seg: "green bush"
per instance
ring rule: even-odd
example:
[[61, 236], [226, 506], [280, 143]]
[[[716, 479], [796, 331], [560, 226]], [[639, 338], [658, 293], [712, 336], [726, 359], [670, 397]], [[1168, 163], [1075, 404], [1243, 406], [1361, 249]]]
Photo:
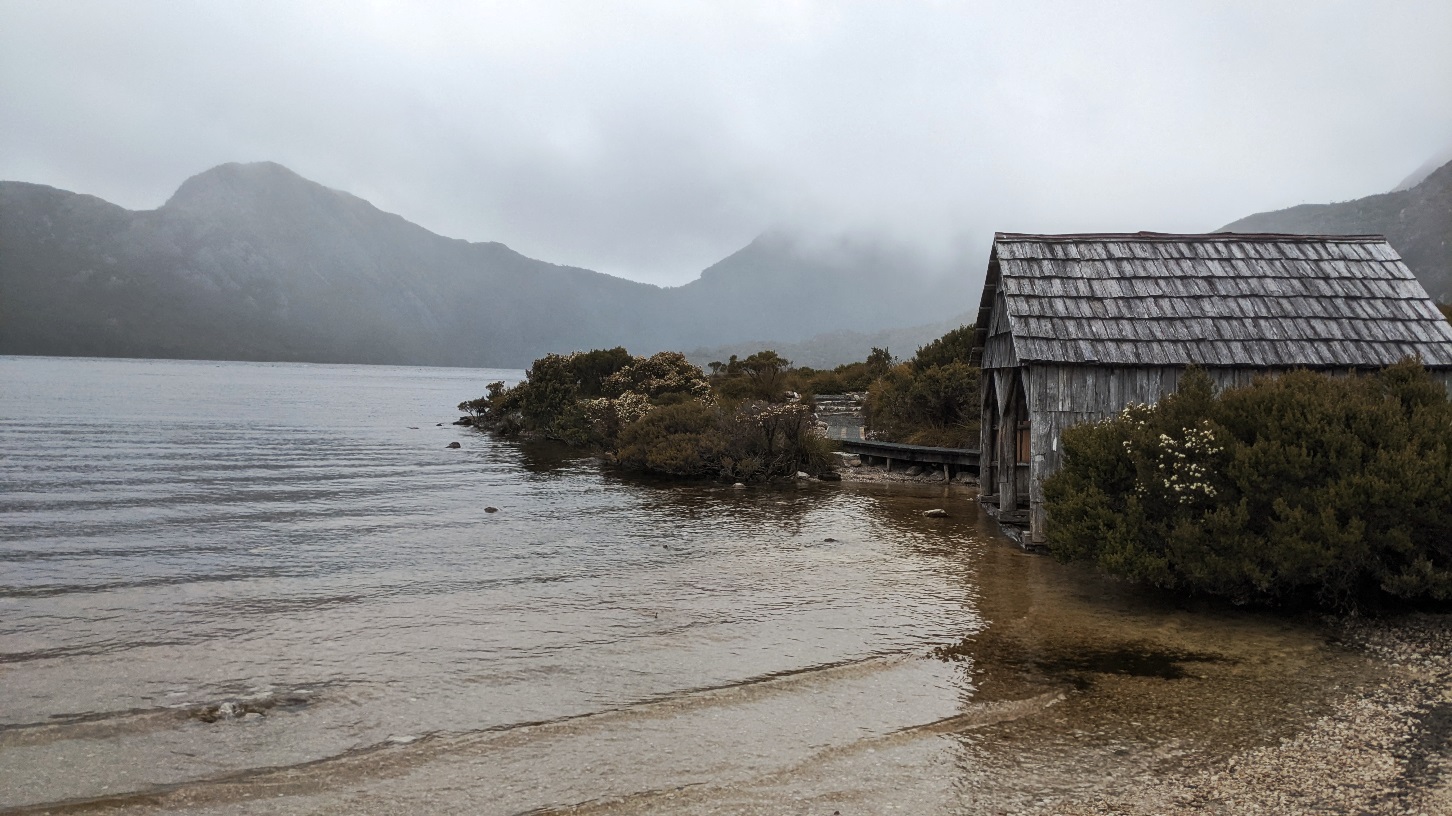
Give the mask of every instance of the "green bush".
[[[810, 406], [798, 403], [786, 404], [757, 399], [718, 402], [702, 372], [677, 352], [663, 352], [648, 358], [630, 356], [623, 348], [566, 355], [549, 355], [534, 362], [524, 382], [507, 389], [502, 382], [490, 383], [487, 396], [459, 405], [476, 415], [476, 425], [506, 435], [542, 436], [577, 446], [613, 451], [621, 465], [674, 477], [758, 480], [791, 476], [800, 470], [816, 473], [829, 468], [830, 444], [817, 434]], [[785, 361], [773, 352], [760, 352], [738, 363], [733, 381], [742, 384], [745, 395], [766, 394], [780, 397]]]
[[620, 431], [617, 459], [622, 466], [679, 477], [748, 481], [790, 477], [799, 471], [818, 473], [830, 466], [831, 444], [815, 434], [809, 409], [799, 404], [773, 404], [760, 401], [748, 402], [733, 408], [709, 405], [695, 401], [658, 408]]
[[508, 389], [501, 382], [489, 384], [487, 396], [460, 404], [459, 408], [477, 414], [476, 423], [504, 435], [534, 434], [576, 445], [609, 445], [621, 425], [638, 417], [644, 404], [672, 404], [683, 400], [709, 398], [711, 389], [702, 372], [677, 352], [662, 352], [648, 358], [631, 356], [623, 347], [607, 350], [548, 355], [533, 362], [524, 381]]
[[772, 350], [763, 350], [740, 360], [735, 354], [726, 362], [713, 362], [708, 365], [712, 372], [710, 379], [717, 396], [727, 400], [751, 400], [782, 401], [787, 390], [805, 396], [866, 391], [872, 382], [892, 367], [891, 357], [887, 349], [873, 348], [866, 360], [840, 365], [830, 370], [820, 370], [809, 367], [791, 367], [791, 363]]
[[752, 399], [778, 403], [784, 399], [793, 371], [790, 361], [782, 357], [773, 350], [762, 350], [742, 359], [733, 354], [726, 363], [710, 363], [713, 373], [713, 385], [717, 394], [726, 400], [743, 400]]
[[919, 348], [914, 357], [913, 362], [920, 370], [935, 366], [941, 366], [956, 362], [966, 363], [969, 358], [975, 334], [975, 326], [969, 325], [955, 329]]
[[903, 363], [893, 368], [873, 383], [869, 390], [865, 407], [866, 426], [877, 438], [899, 442], [950, 447], [972, 447], [978, 442], [979, 422], [979, 370], [965, 363], [957, 360], [921, 367], [914, 363]]
[[720, 475], [719, 458], [726, 444], [717, 430], [716, 410], [702, 403], [691, 401], [655, 409], [641, 419], [628, 425], [621, 431], [617, 456], [619, 462], [626, 467], [657, 472], [676, 477], [716, 477]]
[[1337, 377], [1304, 371], [1257, 379], [1252, 385], [1215, 394], [1207, 374], [1191, 369], [1176, 392], [1153, 407], [1133, 406], [1109, 420], [1070, 428], [1063, 434], [1064, 466], [1045, 483], [1049, 549], [1059, 558], [1092, 561], [1107, 572], [1152, 585], [1218, 595], [1240, 602], [1345, 609], [1382, 598], [1452, 600], [1452, 407], [1443, 388], [1411, 360], [1374, 375]]

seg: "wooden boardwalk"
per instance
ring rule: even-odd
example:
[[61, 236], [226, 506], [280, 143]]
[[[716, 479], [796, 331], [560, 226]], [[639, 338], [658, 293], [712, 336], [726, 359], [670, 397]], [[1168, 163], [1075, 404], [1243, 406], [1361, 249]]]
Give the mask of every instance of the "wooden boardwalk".
[[875, 463], [880, 459], [890, 472], [895, 462], [903, 467], [909, 464], [930, 465], [941, 465], [946, 476], [951, 477], [953, 470], [966, 470], [979, 473], [979, 451], [974, 449], [945, 448], [863, 440], [842, 440], [838, 443], [844, 452], [856, 454], [866, 463]]

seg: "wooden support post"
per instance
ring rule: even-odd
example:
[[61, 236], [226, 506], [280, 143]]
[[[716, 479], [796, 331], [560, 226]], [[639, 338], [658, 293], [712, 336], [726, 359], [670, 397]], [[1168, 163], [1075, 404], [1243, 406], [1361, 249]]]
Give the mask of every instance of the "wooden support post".
[[889, 457], [884, 457], [886, 465], [886, 472], [891, 472], [892, 464], [892, 459]]
[[945, 463], [943, 465], [943, 471], [945, 482], [951, 482], [951, 475], [950, 471], [949, 464]]

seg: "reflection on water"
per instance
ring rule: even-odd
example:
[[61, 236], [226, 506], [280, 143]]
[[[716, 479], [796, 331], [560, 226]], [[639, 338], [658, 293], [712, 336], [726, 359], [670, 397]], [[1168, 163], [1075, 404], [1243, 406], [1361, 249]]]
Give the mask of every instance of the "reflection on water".
[[[0, 673], [0, 811], [48, 803], [187, 812], [781, 812], [998, 812], [1079, 794], [1119, 779], [1184, 768], [1293, 731], [1362, 666], [1307, 623], [1198, 607], [1130, 589], [1011, 547], [961, 487], [816, 483], [746, 488], [639, 481], [557, 446], [501, 442], [448, 424], [450, 407], [510, 372], [370, 367], [0, 358]], [[948, 507], [949, 519], [923, 518], [931, 507]]]

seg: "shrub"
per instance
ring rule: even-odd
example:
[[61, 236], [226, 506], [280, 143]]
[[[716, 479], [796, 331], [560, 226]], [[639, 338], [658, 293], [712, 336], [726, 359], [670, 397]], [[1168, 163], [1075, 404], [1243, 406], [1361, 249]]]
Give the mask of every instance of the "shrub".
[[712, 363], [716, 390], [723, 398], [732, 400], [753, 399], [773, 402], [782, 401], [792, 372], [791, 362], [772, 350], [762, 350], [742, 359], [733, 354], [727, 363]]
[[956, 362], [967, 362], [972, 349], [976, 326], [967, 325], [955, 329], [919, 348], [914, 357], [913, 362], [920, 370], [935, 366], [941, 366]]
[[870, 386], [865, 407], [867, 428], [879, 438], [913, 444], [924, 444], [953, 447], [970, 447], [976, 442], [979, 428], [979, 370], [964, 362], [951, 361], [945, 364], [920, 368], [914, 363], [903, 363], [891, 369]]
[[710, 386], [700, 368], [691, 363], [679, 352], [666, 351], [658, 353], [648, 358], [636, 357], [603, 379], [600, 393], [612, 397], [618, 397], [628, 393], [637, 393], [656, 401], [674, 395], [682, 395], [689, 398], [706, 399], [710, 397]]
[[572, 353], [568, 355], [551, 354], [532, 362], [525, 381], [507, 389], [502, 382], [490, 383], [487, 396], [460, 404], [461, 409], [476, 414], [478, 423], [504, 435], [535, 434], [577, 445], [609, 445], [624, 422], [634, 421], [653, 404], [669, 404], [691, 399], [710, 399], [710, 387], [700, 370], [676, 352], [662, 352], [648, 358], [631, 356], [623, 347], [614, 349]]
[[[648, 358], [630, 356], [623, 348], [566, 355], [548, 355], [532, 363], [526, 381], [507, 389], [502, 382], [490, 383], [487, 396], [460, 404], [477, 415], [476, 425], [507, 435], [523, 434], [548, 437], [578, 446], [614, 450], [621, 465], [677, 477], [755, 480], [794, 475], [799, 470], [819, 472], [829, 466], [830, 444], [817, 435], [810, 407], [754, 400], [718, 405], [702, 372], [677, 352], [663, 352]], [[779, 394], [782, 369], [788, 363], [773, 352], [760, 352], [735, 365], [747, 393]]]
[[1450, 600], [1452, 593], [1452, 411], [1445, 391], [1417, 363], [1408, 361], [1373, 375], [1337, 377], [1304, 371], [1257, 379], [1252, 385], [1215, 394], [1208, 375], [1191, 369], [1176, 392], [1153, 407], [1133, 406], [1106, 421], [1069, 428], [1063, 435], [1064, 467], [1045, 483], [1049, 546], [1058, 558], [1090, 560], [1108, 572], [1157, 586], [1213, 594], [1241, 602], [1347, 609], [1380, 598]]
[[622, 430], [617, 455], [619, 463], [627, 467], [658, 472], [675, 477], [716, 477], [720, 475], [720, 455], [726, 444], [717, 427], [716, 410], [700, 402], [691, 401], [664, 407], [651, 412]]
[[829, 465], [830, 447], [826, 440], [816, 435], [809, 410], [805, 406], [750, 401], [732, 409], [694, 401], [658, 408], [620, 431], [617, 459], [625, 467], [656, 472], [675, 477], [714, 478], [746, 481], [791, 476], [800, 470], [819, 472]]

